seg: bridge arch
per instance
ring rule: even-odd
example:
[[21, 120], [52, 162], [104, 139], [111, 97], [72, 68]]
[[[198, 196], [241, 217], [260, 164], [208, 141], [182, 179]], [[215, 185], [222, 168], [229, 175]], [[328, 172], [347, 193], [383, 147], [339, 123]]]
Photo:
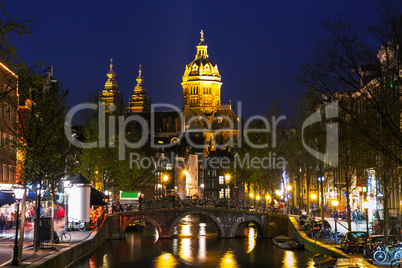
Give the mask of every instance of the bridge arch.
[[162, 233], [162, 229], [158, 222], [153, 219], [154, 218], [147, 216], [149, 215], [135, 215], [131, 216], [121, 216], [124, 220], [120, 219], [123, 223], [123, 225], [121, 229], [123, 230], [123, 233], [125, 233], [129, 225], [130, 224], [134, 221], [139, 220], [143, 220], [150, 223], [154, 226], [158, 233], [159, 237], [161, 237]]
[[265, 237], [265, 234], [262, 222], [256, 217], [254, 216], [247, 216], [244, 220], [236, 222], [233, 226], [231, 230], [231, 233], [234, 235], [239, 225], [240, 225], [246, 222], [252, 222], [256, 225], [257, 231], [257, 235], [263, 237]]
[[185, 211], [177, 217], [176, 218], [172, 223], [169, 230], [168, 235], [170, 237], [174, 236], [173, 235], [174, 227], [179, 223], [181, 219], [187, 216], [192, 214], [205, 215], [209, 217], [211, 219], [215, 226], [218, 232], [218, 235], [222, 237], [225, 237], [225, 232], [223, 227], [218, 219], [215, 215], [208, 211], [196, 209], [193, 210]]

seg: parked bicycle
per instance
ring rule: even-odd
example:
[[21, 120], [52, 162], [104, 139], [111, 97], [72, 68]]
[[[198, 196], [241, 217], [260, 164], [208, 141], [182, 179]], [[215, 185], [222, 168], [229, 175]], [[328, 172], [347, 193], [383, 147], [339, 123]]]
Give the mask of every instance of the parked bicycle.
[[73, 218], [71, 222], [69, 222], [68, 228], [71, 229], [79, 229], [77, 230], [84, 232], [82, 231], [86, 231], [86, 223]]
[[57, 234], [56, 232], [57, 241], [55, 238], [55, 243], [58, 244], [59, 242], [60, 239], [62, 242], [66, 242], [66, 243], [70, 241], [71, 239], [71, 234], [68, 233], [66, 229], [66, 228], [62, 227], [64, 228]]
[[378, 262], [392, 261], [393, 260], [398, 259], [396, 260], [401, 259], [402, 255], [402, 249], [400, 245], [398, 244], [385, 245], [381, 243], [380, 243], [373, 255], [373, 259]]

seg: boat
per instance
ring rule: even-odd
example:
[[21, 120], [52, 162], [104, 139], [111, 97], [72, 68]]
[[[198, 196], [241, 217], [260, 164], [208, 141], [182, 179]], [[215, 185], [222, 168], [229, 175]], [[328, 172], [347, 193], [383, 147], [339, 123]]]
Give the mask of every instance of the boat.
[[303, 244], [296, 241], [288, 237], [284, 236], [279, 236], [272, 239], [275, 246], [282, 249], [301, 249], [305, 246]]
[[320, 268], [330, 268], [334, 267], [336, 260], [336, 258], [334, 258], [328, 255], [324, 254], [317, 254], [313, 256], [314, 265]]
[[128, 232], [129, 231], [142, 231], [144, 230], [146, 225], [144, 221], [140, 220], [138, 220], [133, 222], [127, 227]]

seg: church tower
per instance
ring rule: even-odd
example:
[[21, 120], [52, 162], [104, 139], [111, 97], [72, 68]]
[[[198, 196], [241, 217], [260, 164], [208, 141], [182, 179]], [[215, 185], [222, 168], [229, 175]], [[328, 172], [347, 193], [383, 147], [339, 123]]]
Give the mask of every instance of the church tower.
[[221, 77], [218, 70], [218, 66], [210, 61], [207, 49], [208, 47], [204, 40], [204, 34], [201, 29], [201, 36], [200, 43], [196, 46], [197, 50], [195, 58], [191, 63], [187, 65], [182, 79], [183, 97], [183, 110], [185, 114], [191, 110], [195, 109], [197, 114], [201, 113], [207, 116], [216, 113], [221, 105]]
[[147, 94], [146, 88], [144, 84], [144, 80], [145, 80], [142, 76], [142, 72], [141, 65], [139, 65], [139, 74], [137, 78], [136, 77], [137, 84], [134, 89], [134, 94], [130, 97], [129, 102], [128, 111], [126, 112], [130, 113], [149, 112], [151, 104], [149, 98]]
[[[99, 99], [99, 101], [104, 102], [105, 102], [106, 106], [107, 112], [121, 112], [123, 107], [123, 103], [121, 94], [119, 90], [118, 89], [118, 85], [115, 79], [116, 74], [113, 70], [113, 59], [110, 59], [110, 69], [107, 75], [108, 78], [105, 84], [104, 89], [100, 94]], [[114, 109], [109, 109], [109, 106], [112, 104], [116, 105]]]

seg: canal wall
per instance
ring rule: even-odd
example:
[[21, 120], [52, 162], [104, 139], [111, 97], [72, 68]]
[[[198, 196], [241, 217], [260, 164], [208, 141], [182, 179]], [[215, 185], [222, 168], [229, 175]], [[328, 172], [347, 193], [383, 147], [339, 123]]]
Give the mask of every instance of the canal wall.
[[35, 262], [28, 266], [33, 268], [36, 267], [45, 268], [64, 267], [68, 267], [81, 258], [89, 254], [108, 239], [115, 239], [120, 238], [120, 234], [112, 231], [119, 228], [118, 224], [119, 224], [118, 218], [115, 216], [110, 216], [105, 219], [104, 223], [98, 231], [94, 231], [88, 238], [82, 241], [63, 248], [58, 251], [43, 258]]
[[288, 233], [289, 225], [289, 221], [288, 216], [284, 215], [276, 214], [268, 214], [268, 224], [266, 232], [266, 237], [271, 238], [273, 238], [280, 235], [287, 235]]

